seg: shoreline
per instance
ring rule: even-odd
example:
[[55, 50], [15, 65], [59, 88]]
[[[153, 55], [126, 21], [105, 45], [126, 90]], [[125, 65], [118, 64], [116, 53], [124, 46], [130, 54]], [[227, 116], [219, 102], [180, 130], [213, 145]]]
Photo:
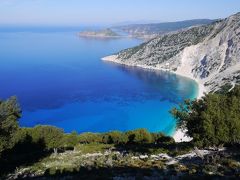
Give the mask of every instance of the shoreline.
[[83, 35], [79, 34], [78, 36], [80, 37], [91, 38], [124, 38], [124, 36], [112, 36], [98, 35]]
[[125, 63], [124, 63], [117, 61], [117, 55], [112, 55], [108, 56], [101, 58], [101, 60], [106, 61], [113, 62], [119, 64], [125, 65], [127, 66], [138, 67], [146, 69], [165, 71], [178, 75], [184, 77], [194, 80], [197, 83], [198, 87], [198, 92], [196, 98], [197, 99], [199, 99], [204, 96], [204, 94], [206, 91], [206, 89], [203, 84], [196, 79], [191, 76], [184, 74], [180, 72], [177, 72], [166, 69], [161, 68], [153, 67], [142, 65], [132, 65]]
[[[196, 98], [196, 99], [200, 99], [204, 94], [206, 91], [206, 89], [203, 84], [193, 77], [189, 75], [182, 73], [180, 72], [182, 71], [177, 72], [168, 70], [166, 69], [154, 67], [152, 67], [141, 65], [133, 65], [117, 61], [117, 55], [112, 55], [108, 56], [101, 58], [101, 60], [106, 61], [113, 62], [119, 64], [135, 67], [140, 67], [140, 68], [156, 70], [167, 71], [171, 73], [194, 80], [197, 83], [198, 87], [198, 92]], [[188, 142], [192, 140], [192, 138], [187, 136], [186, 135], [186, 130], [185, 130], [180, 129], [176, 130], [172, 136], [176, 142]]]

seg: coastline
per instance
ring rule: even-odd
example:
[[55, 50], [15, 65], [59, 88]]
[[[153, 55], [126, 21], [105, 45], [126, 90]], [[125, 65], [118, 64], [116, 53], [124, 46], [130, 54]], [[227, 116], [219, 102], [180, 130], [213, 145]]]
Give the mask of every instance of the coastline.
[[125, 36], [115, 36], [101, 35], [86, 35], [81, 34], [77, 35], [80, 37], [91, 38], [122, 38]]
[[[112, 55], [108, 56], [101, 58], [103, 61], [107, 61], [116, 63], [129, 66], [133, 66], [142, 68], [147, 69], [159, 70], [163, 71], [167, 71], [171, 73], [177, 74], [177, 75], [189, 78], [195, 81], [198, 85], [198, 92], [196, 98], [199, 99], [203, 96], [206, 91], [206, 89], [202, 83], [197, 79], [196, 79], [189, 74], [185, 73], [183, 72], [185, 71], [176, 71], [178, 72], [168, 70], [166, 69], [156, 67], [152, 67], [141, 65], [133, 65], [125, 63], [119, 62], [117, 59], [117, 55]], [[176, 142], [188, 142], [192, 140], [192, 138], [187, 136], [186, 135], [186, 130], [179, 129], [177, 130], [176, 130], [172, 137], [173, 137]]]

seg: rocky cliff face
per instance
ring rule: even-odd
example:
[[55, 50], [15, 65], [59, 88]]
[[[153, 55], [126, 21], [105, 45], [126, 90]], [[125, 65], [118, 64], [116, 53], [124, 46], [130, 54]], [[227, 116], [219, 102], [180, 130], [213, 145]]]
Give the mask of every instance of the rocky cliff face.
[[157, 69], [163, 69], [175, 72], [182, 75], [187, 76], [196, 80], [201, 84], [205, 86], [206, 92], [210, 92], [219, 90], [223, 86], [227, 84], [233, 87], [236, 83], [240, 83], [240, 13], [238, 13], [225, 19], [212, 23], [212, 24], [189, 28], [184, 30], [163, 35], [153, 39], [136, 47], [124, 50], [115, 55], [115, 58], [110, 60], [119, 63], [135, 66], [139, 66]]

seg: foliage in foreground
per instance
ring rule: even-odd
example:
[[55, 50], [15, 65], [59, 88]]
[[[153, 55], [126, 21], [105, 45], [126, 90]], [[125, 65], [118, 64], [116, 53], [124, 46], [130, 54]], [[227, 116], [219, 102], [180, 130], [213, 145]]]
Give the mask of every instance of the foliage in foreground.
[[173, 108], [172, 113], [177, 120], [179, 128], [187, 129], [187, 135], [193, 138], [194, 142], [198, 145], [203, 146], [211, 146], [215, 145], [217, 146], [225, 144], [240, 144], [240, 86], [236, 86], [232, 91], [224, 94], [208, 94], [200, 100], [193, 100], [195, 101], [186, 100], [185, 103], [178, 108]]
[[[140, 129], [126, 132], [114, 131], [106, 133], [83, 133], [79, 135], [77, 132], [73, 132], [70, 134], [65, 134], [63, 130], [55, 127], [49, 126], [37, 126], [33, 128], [20, 128], [18, 121], [21, 116], [21, 110], [17, 102], [16, 97], [12, 97], [5, 101], [0, 101], [0, 153], [6, 150], [11, 149], [17, 144], [22, 143], [26, 140], [33, 143], [40, 143], [44, 144], [46, 150], [52, 150], [56, 148], [72, 148], [80, 143], [93, 143], [114, 144], [118, 145], [127, 144], [138, 144], [155, 143], [159, 142], [161, 138], [165, 137], [165, 135], [161, 133], [151, 133], [144, 129]], [[173, 139], [169, 137], [168, 141], [173, 141]]]
[[[90, 143], [90, 144], [79, 144], [74, 151], [67, 151], [55, 155], [53, 154], [42, 159], [29, 166], [24, 166], [18, 169], [7, 177], [16, 177], [20, 178], [25, 177], [33, 177], [47, 179], [108, 179], [112, 179], [117, 176], [120, 179], [126, 179], [135, 177], [136, 179], [140, 179], [144, 176], [149, 179], [164, 179], [173, 177], [183, 179], [203, 179], [204, 177], [212, 179], [231, 178], [239, 179], [240, 175], [239, 151], [233, 149], [229, 152], [225, 151], [224, 152], [212, 151], [208, 154], [204, 156], [204, 159], [188, 154], [184, 154], [184, 156], [174, 156], [163, 154], [160, 151], [153, 154], [149, 153], [139, 153], [126, 152], [126, 150], [120, 151], [113, 146], [115, 145]], [[134, 145], [137, 146], [145, 146], [143, 145]], [[157, 146], [156, 150], [160, 148]]]
[[14, 145], [14, 138], [15, 134], [19, 128], [18, 121], [17, 121], [21, 116], [21, 111], [16, 99], [16, 97], [12, 97], [5, 101], [1, 101], [0, 99], [0, 154], [4, 149], [13, 147]]
[[[18, 122], [21, 115], [21, 110], [15, 97], [12, 97], [5, 101], [0, 101], [0, 173], [13, 170], [17, 167], [23, 165], [27, 165], [35, 162], [55, 151], [55, 155], [59, 149], [59, 152], [71, 149], [74, 149], [78, 147], [82, 144], [97, 144], [91, 147], [100, 147], [94, 150], [101, 148], [104, 145], [109, 145], [121, 148], [124, 146], [128, 146], [131, 151], [145, 151], [149, 149], [149, 147], [155, 144], [161, 146], [175, 143], [171, 137], [167, 137], [161, 133], [151, 133], [144, 129], [139, 129], [126, 132], [114, 131], [106, 133], [86, 133], [78, 134], [76, 131], [69, 134], [64, 133], [62, 129], [50, 126], [38, 126], [31, 128], [20, 128]], [[89, 147], [84, 150], [89, 152]]]
[[[126, 132], [114, 131], [106, 133], [84, 133], [80, 134], [73, 132], [69, 134], [65, 134], [62, 129], [50, 126], [37, 126], [33, 128], [19, 128], [18, 121], [21, 116], [21, 111], [15, 97], [5, 100], [0, 102], [0, 173], [5, 173], [13, 170], [22, 165], [30, 165], [40, 160], [44, 157], [48, 157], [51, 152], [58, 149], [62, 151], [69, 149], [74, 149], [78, 152], [84, 152], [89, 153], [114, 148], [120, 151], [124, 151], [150, 154], [153, 152], [160, 153], [166, 153], [174, 155], [192, 148], [192, 143], [182, 144], [176, 144], [172, 138], [168, 137], [161, 133], [151, 133], [144, 129], [139, 129]], [[171, 110], [177, 120], [179, 127], [188, 129], [187, 134], [193, 138], [195, 145], [205, 146], [209, 146], [225, 144], [239, 144], [240, 140], [240, 87], [236, 87], [233, 91], [223, 94], [209, 94], [199, 100], [191, 101], [187, 101], [180, 108]]]

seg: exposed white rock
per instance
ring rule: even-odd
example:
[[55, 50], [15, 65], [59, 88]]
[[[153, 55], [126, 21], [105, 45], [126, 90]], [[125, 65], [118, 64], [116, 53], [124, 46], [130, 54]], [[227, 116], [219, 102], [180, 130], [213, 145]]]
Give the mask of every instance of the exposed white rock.
[[141, 160], [148, 159], [148, 155], [140, 155], [139, 157]]
[[192, 138], [186, 135], [186, 130], [179, 129], [174, 133], [173, 137], [176, 143], [177, 142], [189, 142], [193, 139]]
[[115, 55], [102, 58], [105, 60], [127, 65], [160, 70], [167, 70], [193, 79], [197, 81], [199, 85], [199, 98], [205, 93], [212, 92], [219, 90], [223, 86], [227, 84], [234, 86], [240, 83], [240, 12], [226, 19], [218, 21], [213, 24], [190, 28], [179, 32], [175, 32], [160, 36], [140, 45], [136, 47], [124, 50]]
[[[153, 39], [136, 47], [124, 50], [117, 54], [103, 58], [103, 60], [131, 66], [135, 66], [143, 68], [168, 71], [193, 79], [199, 84], [198, 98], [201, 98], [205, 93], [218, 91], [222, 87], [225, 85], [229, 85], [231, 90], [236, 84], [240, 84], [240, 13], [239, 13], [214, 23], [213, 24], [189, 28], [179, 32], [173, 32]], [[192, 139], [186, 136], [184, 130], [177, 130], [173, 136], [176, 142], [190, 141]]]
[[87, 157], [85, 158], [91, 157], [95, 157], [104, 155], [101, 153], [88, 153], [84, 155], [81, 156], [83, 157]]

